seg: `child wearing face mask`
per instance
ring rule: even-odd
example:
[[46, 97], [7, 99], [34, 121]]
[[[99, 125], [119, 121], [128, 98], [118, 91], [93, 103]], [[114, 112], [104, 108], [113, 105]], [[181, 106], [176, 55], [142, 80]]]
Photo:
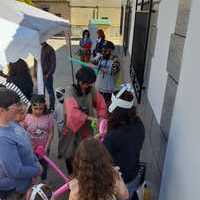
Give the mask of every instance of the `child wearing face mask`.
[[[47, 111], [47, 108], [44, 95], [36, 95], [36, 94], [32, 96], [31, 101], [31, 106], [29, 110], [29, 114], [26, 115], [24, 122], [25, 127], [28, 132], [31, 139], [32, 144], [34, 152], [36, 150], [38, 146], [42, 146], [45, 150], [46, 153], [49, 154], [50, 148], [54, 133], [54, 127], [53, 125], [54, 123], [52, 114]], [[47, 166], [48, 166], [45, 160], [39, 158], [39, 161], [43, 168], [43, 172], [41, 176], [41, 180], [45, 181], [47, 177]]]
[[102, 52], [102, 56], [99, 58], [97, 62], [98, 66], [98, 73], [96, 83], [96, 87], [97, 89], [103, 96], [107, 105], [111, 104], [110, 103], [112, 93], [115, 92], [116, 88], [115, 81], [115, 77], [118, 73], [120, 69], [120, 63], [117, 57], [112, 55], [112, 51], [115, 48], [113, 43], [109, 41], [106, 41], [105, 45], [103, 47]]
[[84, 62], [89, 62], [91, 54], [92, 40], [91, 42], [90, 36], [90, 32], [88, 30], [84, 30], [82, 35], [82, 39], [80, 41], [80, 48], [79, 52], [80, 56], [80, 60]]

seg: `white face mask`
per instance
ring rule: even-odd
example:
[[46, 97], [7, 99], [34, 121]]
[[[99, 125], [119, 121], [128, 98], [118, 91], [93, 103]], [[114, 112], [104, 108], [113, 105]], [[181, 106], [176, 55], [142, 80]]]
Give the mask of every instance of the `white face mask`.
[[135, 99], [134, 97], [132, 101], [128, 101], [121, 99], [120, 100], [120, 96], [126, 91], [128, 91], [132, 93], [135, 98], [134, 92], [134, 91], [131, 84], [123, 84], [122, 87], [122, 89], [118, 92], [116, 96], [113, 93], [112, 96], [111, 101], [112, 101], [111, 105], [110, 105], [108, 110], [109, 110], [110, 113], [114, 111], [117, 107], [128, 109], [132, 108], [135, 102]]
[[52, 199], [48, 199], [46, 195], [41, 188], [45, 185], [44, 184], [41, 184], [33, 186], [32, 190], [33, 190], [30, 197], [30, 200], [35, 200], [35, 198], [37, 194], [41, 196], [40, 197], [44, 200], [54, 200], [51, 198]]

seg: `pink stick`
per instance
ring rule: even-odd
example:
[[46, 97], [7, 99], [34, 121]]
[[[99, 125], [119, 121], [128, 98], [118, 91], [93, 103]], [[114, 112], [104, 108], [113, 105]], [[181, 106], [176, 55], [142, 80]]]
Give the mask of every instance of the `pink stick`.
[[45, 155], [42, 156], [42, 157], [49, 165], [60, 177], [62, 177], [65, 182], [68, 182], [69, 180], [62, 171], [58, 168], [56, 164]]
[[38, 146], [35, 152], [39, 157], [43, 158], [56, 173], [63, 178], [65, 182], [68, 182], [69, 180], [65, 175], [52, 160], [49, 159], [45, 154], [44, 148], [42, 146]]
[[69, 183], [67, 183], [65, 184], [59, 188], [55, 191], [53, 193], [53, 198], [55, 199], [59, 197], [61, 195], [69, 190]]
[[100, 122], [99, 127], [100, 143], [103, 143], [105, 135], [106, 135], [107, 131], [107, 127], [108, 123], [106, 119], [102, 119]]

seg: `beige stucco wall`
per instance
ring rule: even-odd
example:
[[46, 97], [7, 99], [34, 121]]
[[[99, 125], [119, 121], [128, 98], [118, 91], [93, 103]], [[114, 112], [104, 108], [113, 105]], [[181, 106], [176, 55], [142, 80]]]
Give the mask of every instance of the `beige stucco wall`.
[[59, 1], [53, 0], [55, 1], [47, 0], [35, 0], [33, 1], [34, 5], [35, 6], [42, 9], [42, 8], [47, 7], [49, 8], [49, 12], [53, 13], [54, 14], [60, 14], [61, 16], [62, 17], [66, 19], [70, 20], [70, 11], [69, 2], [65, 1], [61, 1], [57, 0]]

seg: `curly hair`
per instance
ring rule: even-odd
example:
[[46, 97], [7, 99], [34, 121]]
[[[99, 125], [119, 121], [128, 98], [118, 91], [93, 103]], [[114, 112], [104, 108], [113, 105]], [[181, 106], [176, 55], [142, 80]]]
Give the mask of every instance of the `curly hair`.
[[82, 200], [96, 200], [103, 199], [101, 200], [111, 199], [114, 193], [115, 179], [115, 174], [112, 165], [112, 159], [106, 148], [95, 139], [93, 138], [89, 138], [82, 141], [79, 146], [76, 152], [73, 163], [74, 178], [78, 179], [79, 187], [79, 198]]

